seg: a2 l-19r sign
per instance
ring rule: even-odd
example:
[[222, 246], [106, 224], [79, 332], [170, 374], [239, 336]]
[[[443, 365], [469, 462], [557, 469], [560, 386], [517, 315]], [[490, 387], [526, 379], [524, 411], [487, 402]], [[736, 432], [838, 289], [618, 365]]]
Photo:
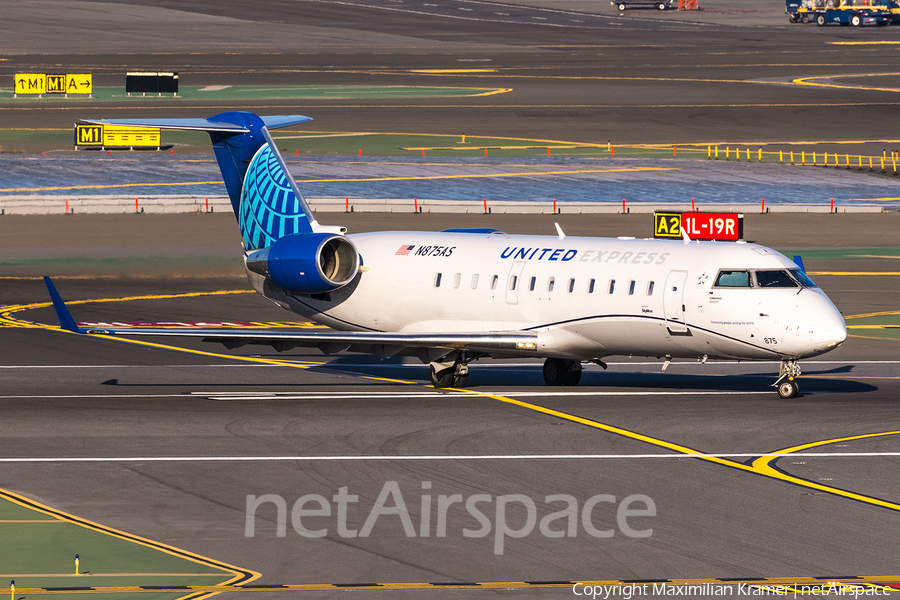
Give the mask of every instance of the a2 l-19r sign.
[[743, 239], [743, 214], [733, 213], [713, 213], [701, 212], [665, 213], [655, 212], [654, 217], [654, 238], [682, 238], [682, 228], [690, 239], [705, 240], [736, 241]]

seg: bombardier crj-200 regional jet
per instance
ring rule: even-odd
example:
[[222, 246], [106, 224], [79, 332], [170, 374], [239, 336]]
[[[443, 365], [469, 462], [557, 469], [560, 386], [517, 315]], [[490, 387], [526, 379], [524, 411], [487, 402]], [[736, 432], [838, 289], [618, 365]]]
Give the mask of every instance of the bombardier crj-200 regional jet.
[[606, 368], [603, 359], [614, 354], [670, 358], [780, 360], [781, 370], [775, 385], [784, 399], [797, 395], [798, 360], [836, 349], [846, 338], [846, 326], [837, 308], [798, 265], [772, 249], [748, 243], [678, 241], [566, 237], [557, 225], [558, 236], [509, 235], [496, 229], [450, 229], [439, 232], [404, 231], [346, 234], [346, 229], [317, 223], [268, 131], [312, 120], [304, 116], [260, 116], [233, 111], [204, 119], [142, 119], [91, 121], [97, 123], [208, 131], [243, 238], [245, 269], [252, 287], [274, 303], [334, 330], [320, 333], [267, 331], [131, 329], [91, 330], [78, 327], [47, 280], [63, 327], [79, 333], [198, 336], [233, 348], [248, 344], [270, 345], [279, 352], [306, 345], [328, 353], [344, 351], [372, 353], [378, 357], [413, 356], [430, 365], [434, 387], [466, 386], [469, 362], [479, 358], [544, 357], [543, 376], [548, 385], [576, 385], [580, 380], [582, 363], [592, 362]]

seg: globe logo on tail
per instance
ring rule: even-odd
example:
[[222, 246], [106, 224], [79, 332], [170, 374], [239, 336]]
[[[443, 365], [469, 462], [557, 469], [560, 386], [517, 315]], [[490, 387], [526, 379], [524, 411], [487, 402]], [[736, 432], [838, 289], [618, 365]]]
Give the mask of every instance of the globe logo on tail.
[[288, 178], [268, 144], [263, 144], [253, 158], [245, 175], [241, 196], [239, 222], [241, 232], [246, 250], [266, 248], [282, 237], [298, 233], [307, 233], [311, 231], [310, 224], [300, 202], [291, 187]]

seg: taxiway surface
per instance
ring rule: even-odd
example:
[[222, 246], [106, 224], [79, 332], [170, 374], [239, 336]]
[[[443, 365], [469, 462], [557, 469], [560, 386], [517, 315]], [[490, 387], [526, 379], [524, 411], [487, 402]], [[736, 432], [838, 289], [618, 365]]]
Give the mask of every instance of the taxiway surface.
[[[838, 350], [805, 364], [800, 398], [781, 401], [770, 387], [777, 364], [675, 362], [665, 374], [655, 360], [615, 358], [607, 371], [589, 367], [579, 388], [564, 390], [543, 387], [539, 363], [476, 363], [465, 391], [437, 392], [427, 386], [427, 368], [419, 364], [381, 363], [357, 355], [279, 354], [264, 348], [233, 352], [199, 342], [167, 342], [165, 347], [81, 337], [50, 330], [3, 327], [1, 455], [4, 486], [80, 516], [262, 573], [257, 583], [463, 582], [797, 577], [893, 574], [897, 558], [891, 549], [897, 525], [897, 435], [876, 435], [900, 430], [895, 406], [900, 389], [900, 348], [895, 340], [852, 337]], [[173, 278], [146, 270], [134, 254], [127, 254], [111, 273], [101, 264], [81, 264], [82, 274], [62, 277], [56, 282], [80, 322], [284, 322], [292, 317], [247, 290], [238, 270], [210, 262]], [[480, 525], [459, 502], [446, 508], [445, 536], [438, 536], [437, 502], [457, 494], [463, 499], [486, 493], [485, 514], [495, 522], [496, 497], [517, 494], [535, 500], [538, 521], [561, 507], [545, 499], [559, 493], [583, 500], [604, 493], [620, 501], [635, 494], [652, 498], [656, 515], [631, 518], [635, 530], [654, 530], [649, 538], [629, 538], [622, 533], [612, 500], [593, 511], [596, 529], [616, 531], [612, 538], [594, 538], [578, 528], [574, 537], [549, 537], [536, 528], [523, 538], [504, 537], [500, 555], [495, 534], [469, 537]], [[339, 533], [336, 517], [304, 516], [301, 527], [328, 530], [323, 538], [298, 535], [288, 515], [282, 537], [274, 504], [257, 510], [252, 537], [247, 530], [248, 496], [276, 495], [290, 506], [307, 493], [332, 499], [344, 488], [359, 501], [348, 506], [345, 536]], [[896, 275], [813, 275], [846, 315], [895, 310]], [[52, 308], [28, 306], [47, 302], [42, 282], [29, 278], [4, 280], [4, 303], [25, 306], [4, 316], [28, 322], [54, 323]], [[382, 516], [366, 537], [356, 536], [388, 482], [397, 482], [415, 531], [406, 531], [399, 516]], [[845, 239], [854, 248], [892, 230], [894, 215], [861, 215]], [[810, 273], [855, 271], [863, 264], [888, 274], [893, 259], [806, 260]], [[757, 215], [752, 224], [766, 241], [808, 219], [808, 215]], [[188, 217], [176, 215], [144, 221], [142, 236], [132, 229], [121, 234], [142, 244], [167, 236], [168, 223]], [[429, 226], [427, 215], [367, 215], [371, 228]], [[173, 249], [188, 255], [231, 223], [223, 216], [207, 219], [209, 233]], [[526, 505], [512, 503], [504, 515], [513, 530], [528, 526]], [[596, 216], [597, 229], [635, 227], [636, 219]], [[533, 227], [538, 217], [497, 216], [496, 226]], [[49, 218], [17, 217], [21, 239]], [[143, 216], [79, 217], [112, 226]], [[513, 597], [545, 596], [562, 590], [513, 589]], [[479, 216], [459, 215], [460, 225], [478, 225]], [[422, 497], [433, 503], [423, 526]], [[767, 469], [761, 456], [782, 451]], [[206, 253], [228, 255], [228, 243]], [[103, 298], [113, 302], [78, 304], [78, 300]], [[820, 239], [807, 230], [797, 243]], [[824, 220], [817, 223], [818, 235], [830, 233]], [[192, 229], [207, 229], [199, 214]]]
[[[853, 335], [843, 347], [806, 365], [800, 398], [781, 401], [769, 386], [777, 365], [674, 363], [664, 375], [656, 361], [615, 359], [607, 372], [587, 370], [582, 387], [560, 393], [542, 386], [539, 364], [478, 364], [464, 393], [438, 393], [424, 386], [427, 371], [420, 365], [370, 363], [357, 356], [281, 355], [258, 350], [228, 352], [196, 342], [165, 348], [73, 336], [25, 324], [54, 322], [39, 275], [61, 273], [57, 283], [66, 300], [106, 299], [110, 302], [71, 305], [78, 321], [282, 322], [290, 316], [252, 294], [240, 274], [238, 240], [229, 216], [192, 215], [140, 222], [76, 215], [70, 221], [0, 217], [7, 262], [2, 269], [2, 302], [7, 326], [0, 328], [0, 486], [98, 522], [257, 571], [263, 584], [506, 582], [510, 598], [570, 594], [570, 589], [529, 588], [527, 582], [897, 575], [900, 490], [897, 485], [900, 378], [898, 341]], [[179, 2], [46, 2], [5, 5], [0, 76], [61, 69], [95, 73], [95, 85], [121, 86], [125, 70], [171, 68], [198, 85], [299, 84], [499, 86], [513, 91], [485, 98], [300, 102], [21, 100], [0, 102], [4, 130], [69, 128], [78, 117], [203, 116], [234, 109], [311, 114], [322, 131], [401, 131], [640, 143], [737, 141], [783, 147], [811, 140], [850, 152], [891, 148], [897, 100], [894, 79], [896, 29], [827, 28], [747, 23], [719, 14], [713, 23], [607, 14], [588, 25], [570, 22], [590, 17], [524, 10], [513, 19], [493, 2], [434, 2], [413, 13], [391, 3], [273, 2], [249, 16], [244, 2], [196, 2], [188, 13]], [[895, 215], [764, 215], [748, 225], [748, 237], [782, 249], [896, 247]], [[866, 251], [862, 257], [806, 259], [813, 276], [846, 316], [897, 311], [898, 274], [891, 252]], [[590, 537], [577, 511], [574, 537], [558, 519], [546, 535], [537, 523], [525, 537], [497, 537], [452, 498], [484, 494], [484, 514], [496, 526], [498, 497], [518, 494], [535, 502], [537, 522], [561, 507], [546, 497], [570, 494], [579, 504], [604, 493], [592, 514], [596, 530], [613, 530], [613, 537]], [[290, 507], [306, 493], [332, 499], [343, 488], [360, 498], [349, 509], [343, 534], [336, 516], [297, 515], [306, 528], [328, 530], [323, 538], [303, 538], [286, 518], [282, 537], [274, 504], [259, 508], [252, 537], [247, 528], [248, 496], [277, 495]], [[645, 236], [646, 227], [624, 217], [597, 221], [561, 216], [566, 232]], [[397, 515], [381, 516], [367, 536], [360, 536], [370, 511], [389, 482], [395, 482], [410, 512], [412, 532]], [[626, 520], [644, 538], [627, 536], [614, 508], [635, 493], [651, 498], [656, 512]], [[443, 228], [447, 218], [391, 215], [382, 227]], [[506, 217], [489, 223], [512, 231], [545, 232], [553, 222]], [[530, 522], [526, 503], [509, 502], [508, 526], [519, 530]], [[41, 143], [4, 142], [5, 150], [43, 151]], [[444, 495], [446, 537], [438, 536], [437, 507]], [[471, 597], [475, 591], [441, 591], [442, 596]], [[358, 231], [373, 223], [346, 223]]]

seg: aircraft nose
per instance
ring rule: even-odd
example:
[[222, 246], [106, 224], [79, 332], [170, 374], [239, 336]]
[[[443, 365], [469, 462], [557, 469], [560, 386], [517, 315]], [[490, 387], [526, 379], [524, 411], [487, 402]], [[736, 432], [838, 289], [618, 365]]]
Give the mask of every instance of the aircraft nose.
[[829, 306], [827, 310], [819, 311], [812, 320], [810, 328], [810, 341], [812, 342], [815, 352], [826, 352], [834, 349], [846, 340], [847, 334], [846, 324], [838, 310], [829, 302]]

